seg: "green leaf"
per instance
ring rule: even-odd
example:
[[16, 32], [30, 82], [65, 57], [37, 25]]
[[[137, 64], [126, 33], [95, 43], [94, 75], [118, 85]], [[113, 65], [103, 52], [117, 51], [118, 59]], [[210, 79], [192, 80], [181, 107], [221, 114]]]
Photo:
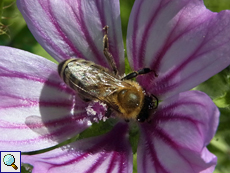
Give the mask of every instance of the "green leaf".
[[230, 1], [228, 0], [204, 0], [204, 3], [208, 9], [212, 10], [210, 11], [218, 12], [222, 10], [230, 9]]
[[230, 106], [230, 66], [228, 67], [222, 71], [201, 84], [194, 88], [195, 90], [199, 90], [208, 94], [213, 100], [218, 107], [222, 108], [226, 108]]
[[221, 114], [219, 124], [218, 129], [215, 136], [212, 140], [208, 147], [208, 149], [218, 157], [218, 160], [217, 165], [215, 171], [215, 173], [229, 173], [230, 167], [230, 130], [229, 126], [230, 122], [230, 109], [228, 108], [221, 108], [219, 109]]

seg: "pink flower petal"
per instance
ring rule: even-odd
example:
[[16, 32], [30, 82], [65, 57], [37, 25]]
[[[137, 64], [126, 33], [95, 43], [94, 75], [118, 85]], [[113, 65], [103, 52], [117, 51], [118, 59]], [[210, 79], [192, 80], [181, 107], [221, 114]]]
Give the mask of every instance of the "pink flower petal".
[[145, 67], [149, 67], [158, 74], [157, 78], [153, 75], [146, 75], [141, 78], [140, 83], [145, 86], [146, 90], [162, 99], [164, 97], [168, 97], [183, 91], [189, 90], [212, 76], [222, 70], [230, 64], [230, 11], [223, 11], [219, 13], [212, 12], [205, 8], [202, 0], [156, 0], [152, 1], [148, 0], [136, 0], [132, 11], [128, 27], [127, 46], [128, 57], [132, 65], [135, 70]]
[[120, 123], [115, 126], [113, 130], [106, 134], [101, 136], [80, 140], [61, 148], [59, 148], [49, 152], [41, 154], [28, 156], [22, 156], [22, 162], [30, 164], [34, 166], [33, 172], [38, 172], [61, 173], [66, 172], [89, 173], [95, 172], [102, 173], [132, 173], [132, 152], [131, 147], [128, 140], [127, 132], [128, 128], [127, 124], [122, 124]]
[[27, 23], [28, 26], [35, 37], [48, 53], [59, 62], [72, 57], [82, 58], [93, 61], [106, 67], [109, 67], [108, 63], [103, 54], [103, 27], [107, 25], [109, 26], [109, 35], [110, 51], [114, 57], [117, 65], [122, 72], [124, 69], [124, 52], [121, 29], [120, 12], [119, 1], [115, 0], [95, 0], [91, 1], [79, 0], [36, 0], [17, 0], [18, 7]]
[[213, 137], [217, 128], [218, 124], [219, 111], [210, 98], [204, 93], [197, 91], [188, 91], [170, 98], [160, 104], [158, 110], [150, 123], [141, 124], [140, 126], [141, 130], [140, 141], [137, 153], [138, 165], [138, 171], [142, 173], [153, 172], [160, 172], [164, 173], [169, 172], [185, 173], [204, 172], [213, 172], [217, 160], [215, 156], [207, 150], [206, 146]]
[[2, 151], [9, 150], [31, 151], [46, 148], [55, 145], [80, 132], [88, 127], [87, 122], [82, 120], [86, 114], [85, 105], [81, 101], [76, 99], [77, 108], [74, 109], [75, 102], [74, 101], [75, 94], [71, 89], [67, 88], [58, 75], [57, 70], [57, 65], [43, 58], [24, 51], [8, 47], [0, 46], [0, 98], [1, 99], [0, 106], [0, 148]]

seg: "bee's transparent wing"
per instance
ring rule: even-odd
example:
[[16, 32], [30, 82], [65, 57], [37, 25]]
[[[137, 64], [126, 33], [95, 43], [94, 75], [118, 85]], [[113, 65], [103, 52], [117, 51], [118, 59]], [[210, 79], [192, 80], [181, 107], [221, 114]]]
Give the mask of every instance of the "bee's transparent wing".
[[129, 84], [119, 79], [111, 74], [107, 69], [101, 68], [101, 66], [96, 65], [92, 67], [91, 66], [86, 68], [88, 69], [84, 69], [84, 67], [80, 69], [75, 70], [71, 70], [71, 74], [73, 75], [69, 76], [70, 81], [70, 85], [78, 91], [80, 95], [81, 95], [86, 98], [97, 99], [107, 104], [115, 110], [119, 112], [120, 112], [118, 106], [110, 100], [110, 96], [116, 92], [118, 90], [122, 88], [127, 87], [126, 85], [130, 85]]

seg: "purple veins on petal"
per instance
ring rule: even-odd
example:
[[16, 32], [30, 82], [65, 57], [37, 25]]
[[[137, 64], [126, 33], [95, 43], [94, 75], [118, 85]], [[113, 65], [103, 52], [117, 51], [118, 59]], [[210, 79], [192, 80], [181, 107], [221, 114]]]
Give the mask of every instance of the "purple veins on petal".
[[24, 51], [8, 47], [0, 46], [0, 80], [0, 94], [1, 98], [0, 107], [0, 142], [1, 150], [13, 150], [16, 148], [21, 151], [32, 151], [46, 148], [57, 144], [69, 138], [74, 136], [90, 126], [86, 117], [85, 104], [79, 98], [75, 97], [75, 93], [71, 89], [67, 88], [61, 80], [57, 72], [57, 65], [43, 58]]
[[128, 141], [127, 134], [128, 127], [127, 124], [119, 123], [108, 133], [104, 135], [97, 137], [90, 138], [77, 141], [64, 147], [45, 153], [37, 155], [31, 156], [22, 156], [22, 162], [32, 164], [35, 172], [41, 168], [44, 169], [45, 172], [49, 170], [49, 172], [62, 172], [64, 169], [66, 173], [67, 171], [73, 170], [80, 173], [99, 172], [114, 172], [121, 173], [132, 172], [132, 153], [131, 148]]
[[[140, 123], [141, 134], [138, 149], [138, 171], [142, 173], [149, 172], [212, 172], [216, 163], [216, 157], [205, 148], [213, 136], [217, 128], [219, 112], [214, 104], [205, 94], [195, 91], [180, 93], [193, 87], [202, 82], [229, 65], [230, 61], [230, 50], [228, 45], [230, 41], [229, 28], [230, 23], [228, 11], [213, 13], [206, 9], [201, 0], [136, 0], [131, 15], [128, 28], [127, 45], [128, 57], [134, 70], [138, 70], [144, 67], [148, 67], [157, 73], [158, 77], [151, 74], [145, 75], [138, 81], [148, 93], [154, 94], [159, 100], [166, 99], [160, 103], [150, 123]], [[6, 51], [4, 56], [11, 58], [22, 70], [9, 70], [10, 61], [4, 59], [3, 63], [0, 62], [0, 78], [5, 82], [0, 82], [0, 88], [6, 88], [0, 95], [4, 100], [0, 105], [0, 127], [3, 132], [0, 142], [9, 150], [15, 147], [20, 149], [26, 146], [26, 152], [52, 146], [86, 129], [89, 125], [90, 120], [99, 121], [105, 119], [106, 106], [99, 107], [82, 102], [74, 92], [64, 85], [57, 74], [56, 66], [32, 55], [32, 64], [26, 63], [27, 55], [18, 51], [19, 55], [11, 51]], [[17, 4], [25, 19], [31, 31], [41, 45], [59, 62], [69, 58], [81, 58], [90, 60], [105, 67], [110, 67], [103, 53], [103, 29], [104, 25], [109, 25], [109, 48], [121, 73], [124, 71], [124, 57], [119, 6], [119, 0], [65, 0], [61, 1], [41, 0], [17, 0]], [[127, 138], [128, 124], [119, 123], [107, 134], [97, 137], [80, 140], [61, 148], [46, 153], [33, 156], [23, 156], [23, 161], [30, 163], [34, 166], [34, 171], [47, 172], [95, 172], [132, 172], [132, 152]], [[20, 86], [16, 89], [11, 86], [14, 82]], [[47, 63], [47, 67], [43, 68], [43, 63]], [[9, 66], [5, 68], [5, 60]], [[8, 138], [4, 133], [10, 134]], [[18, 119], [12, 122], [12, 118]], [[22, 136], [16, 136], [19, 132]], [[28, 86], [33, 89], [28, 90]]]
[[108, 24], [111, 29], [109, 31], [109, 35], [110, 51], [114, 57], [117, 65], [121, 71], [124, 67], [124, 55], [121, 28], [119, 5], [119, 1], [113, 0], [109, 2], [105, 0], [91, 1], [77, 1], [73, 0], [63, 1], [31, 0], [17, 0], [18, 7], [26, 21], [28, 26], [35, 37], [48, 53], [59, 62], [63, 61], [65, 59], [72, 57], [82, 58], [93, 61], [98, 64], [109, 67], [107, 62], [103, 54], [103, 27]]
[[202, 1], [194, 0], [165, 1], [163, 0], [151, 1], [144, 0], [142, 1], [136, 1], [133, 8], [130, 19], [129, 24], [127, 40], [127, 53], [132, 66], [136, 70], [147, 66], [157, 72], [158, 76], [150, 75], [142, 76], [138, 81], [147, 91], [155, 95], [160, 99], [164, 99], [183, 91], [189, 90], [225, 68], [230, 64], [230, 52], [229, 45], [230, 39], [229, 28], [230, 24], [229, 15], [230, 11], [223, 11], [219, 13], [212, 12], [206, 9]]
[[151, 172], [176, 172], [181, 173], [185, 172], [188, 173], [199, 172], [207, 170], [213, 170], [216, 164], [216, 157], [205, 148], [215, 134], [218, 124], [219, 111], [210, 98], [204, 93], [197, 91], [188, 91], [167, 99], [160, 104], [150, 123], [140, 124], [141, 135], [137, 153], [138, 165], [138, 171], [146, 173], [150, 170], [154, 170]]

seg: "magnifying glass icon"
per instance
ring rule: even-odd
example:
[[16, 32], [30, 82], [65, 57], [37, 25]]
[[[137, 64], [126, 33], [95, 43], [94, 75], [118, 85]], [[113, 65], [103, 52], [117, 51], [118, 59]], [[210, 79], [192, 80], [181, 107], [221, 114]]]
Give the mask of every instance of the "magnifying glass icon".
[[4, 156], [3, 160], [4, 164], [8, 166], [12, 166], [16, 171], [18, 168], [15, 164], [15, 159], [13, 155], [9, 154], [8, 154]]

